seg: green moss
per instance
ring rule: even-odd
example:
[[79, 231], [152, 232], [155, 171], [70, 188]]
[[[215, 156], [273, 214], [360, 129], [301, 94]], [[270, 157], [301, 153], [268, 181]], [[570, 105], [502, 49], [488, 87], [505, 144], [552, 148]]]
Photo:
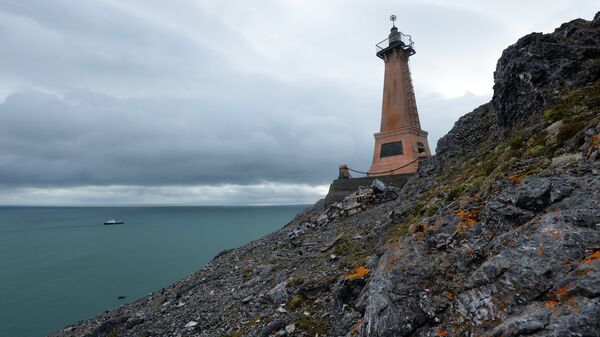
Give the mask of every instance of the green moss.
[[484, 162], [481, 166], [481, 170], [482, 176], [488, 176], [493, 172], [497, 165], [495, 164], [497, 163], [491, 160], [490, 161]]
[[245, 280], [247, 280], [251, 278], [253, 274], [253, 270], [250, 268], [248, 268], [243, 270], [242, 277]]
[[447, 199], [447, 201], [454, 201], [458, 197], [464, 192], [464, 187], [461, 185], [453, 188], [452, 188], [448, 194]]
[[548, 132], [545, 130], [543, 130], [532, 136], [528, 142], [528, 143], [530, 147], [534, 147], [541, 146], [546, 144], [546, 139], [548, 136]]
[[241, 337], [242, 335], [241, 331], [235, 331], [230, 334], [222, 335], [219, 337]]
[[113, 330], [106, 335], [108, 337], [117, 337], [120, 335], [114, 330]]
[[340, 260], [340, 261], [338, 265], [338, 270], [343, 272], [352, 269], [353, 263], [347, 259], [343, 258], [345, 259]]
[[535, 156], [542, 155], [546, 153], [547, 153], [550, 148], [545, 146], [546, 145], [537, 145], [529, 150], [531, 155]]
[[582, 89], [569, 92], [569, 93], [551, 104], [543, 111], [543, 119], [548, 123], [552, 123], [566, 118], [591, 114], [600, 106], [600, 80], [591, 85]]
[[149, 337], [150, 335], [149, 331], [145, 330], [141, 332], [139, 336], [140, 337]]
[[247, 324], [250, 326], [255, 326], [259, 323], [263, 322], [264, 323], [268, 323], [272, 321], [272, 317], [270, 316], [262, 317], [264, 316], [255, 316], [249, 320]]
[[303, 277], [298, 276], [291, 279], [286, 283], [286, 288], [291, 288], [302, 283], [303, 281]]
[[326, 318], [318, 317], [303, 317], [298, 324], [301, 329], [306, 332], [311, 336], [319, 335], [320, 336], [327, 336], [330, 328], [330, 322]]
[[521, 130], [520, 130], [518, 131], [517, 131], [508, 139], [507, 144], [511, 150], [519, 150], [523, 148], [523, 144], [525, 140], [524, 138]]
[[570, 121], [563, 123], [563, 124], [560, 128], [558, 133], [556, 137], [558, 142], [561, 143], [561, 144], [570, 139], [576, 134], [585, 126], [585, 122], [581, 121]]
[[413, 214], [417, 215], [421, 214], [422, 209], [426, 206], [425, 205], [424, 203], [418, 203], [420, 204], [416, 204], [413, 208]]
[[295, 294], [288, 302], [286, 305], [286, 309], [290, 310], [291, 311], [300, 308], [306, 302], [306, 298], [301, 294]]
[[358, 240], [346, 237], [339, 242], [333, 247], [331, 253], [339, 257], [339, 261], [337, 266], [337, 270], [341, 272], [346, 272], [346, 271], [354, 268], [359, 262], [364, 260], [365, 257], [372, 254], [372, 248], [368, 247], [364, 245]]
[[398, 239], [401, 235], [403, 235], [408, 232], [410, 225], [409, 223], [403, 223], [401, 224], [397, 224], [393, 227], [391, 229], [388, 236], [388, 241], [394, 241]]
[[337, 243], [334, 247], [332, 251], [333, 254], [340, 256], [344, 256], [351, 255], [355, 252], [360, 250], [361, 246], [359, 242], [355, 240], [351, 239], [346, 239]]

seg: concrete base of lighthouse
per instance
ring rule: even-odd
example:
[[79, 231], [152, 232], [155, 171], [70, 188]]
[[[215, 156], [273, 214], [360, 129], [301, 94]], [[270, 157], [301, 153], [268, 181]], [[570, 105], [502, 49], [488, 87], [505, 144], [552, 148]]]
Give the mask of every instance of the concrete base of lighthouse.
[[374, 134], [375, 140], [375, 147], [372, 164], [369, 170], [369, 176], [373, 176], [399, 174], [413, 173], [418, 170], [418, 158], [431, 155], [427, 139], [428, 132], [414, 128], [406, 127], [401, 129], [386, 132], [382, 132]]

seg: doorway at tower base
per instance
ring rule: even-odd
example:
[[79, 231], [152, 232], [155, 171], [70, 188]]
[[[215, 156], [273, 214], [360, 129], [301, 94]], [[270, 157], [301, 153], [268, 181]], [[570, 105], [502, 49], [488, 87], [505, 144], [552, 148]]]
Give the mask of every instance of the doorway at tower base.
[[414, 128], [404, 128], [397, 130], [378, 133], [374, 134], [375, 140], [375, 146], [372, 164], [369, 170], [369, 176], [379, 176], [414, 173], [418, 170], [420, 158], [430, 156], [431, 154], [427, 140], [427, 132]]

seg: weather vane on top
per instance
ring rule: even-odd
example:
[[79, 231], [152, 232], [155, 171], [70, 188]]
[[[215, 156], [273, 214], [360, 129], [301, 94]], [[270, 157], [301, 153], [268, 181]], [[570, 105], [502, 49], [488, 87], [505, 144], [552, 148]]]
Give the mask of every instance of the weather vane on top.
[[392, 22], [394, 28], [395, 26], [395, 22], [397, 18], [396, 15], [392, 15], [391, 14], [390, 19]]

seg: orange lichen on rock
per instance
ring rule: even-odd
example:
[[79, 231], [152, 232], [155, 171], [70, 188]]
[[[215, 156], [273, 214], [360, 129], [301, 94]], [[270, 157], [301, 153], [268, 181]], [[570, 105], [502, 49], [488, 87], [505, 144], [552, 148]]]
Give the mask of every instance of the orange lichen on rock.
[[560, 238], [560, 230], [556, 229], [553, 228], [546, 231], [550, 234], [549, 236], [556, 239]]
[[568, 301], [571, 297], [569, 293], [569, 289], [568, 286], [564, 286], [554, 291], [549, 293], [550, 300], [544, 302], [545, 306], [550, 309], [554, 308], [560, 302], [564, 302]]
[[520, 184], [522, 182], [523, 178], [523, 177], [518, 174], [513, 174], [509, 176], [508, 175], [507, 180], [508, 180], [512, 182], [514, 184]]
[[583, 263], [591, 263], [599, 259], [600, 259], [600, 250], [597, 250], [589, 257], [584, 260]]
[[546, 250], [542, 247], [538, 247], [540, 248], [537, 248], [537, 253], [540, 255], [544, 255], [545, 251]]
[[600, 132], [599, 134], [593, 135], [591, 138], [590, 146], [588, 149], [588, 155], [591, 155], [594, 150], [599, 149], [600, 149]]
[[360, 329], [363, 324], [363, 319], [360, 319], [352, 326], [348, 335], [351, 336], [359, 336], [360, 334]]
[[465, 251], [465, 255], [466, 254], [468, 258], [473, 258], [474, 256], [473, 250], [472, 249], [468, 247]]
[[420, 232], [425, 233], [428, 231], [429, 227], [427, 224], [423, 225], [424, 224], [416, 224], [410, 226], [409, 231], [414, 234]]
[[449, 332], [448, 331], [448, 330], [444, 328], [439, 328], [437, 332], [437, 336], [447, 336]]
[[450, 291], [448, 291], [446, 292], [446, 296], [449, 300], [453, 300], [454, 296], [454, 293]]
[[369, 272], [369, 271], [370, 270], [363, 266], [359, 266], [361, 267], [356, 268], [354, 273], [349, 274], [345, 275], [345, 278], [350, 279], [361, 278], [361, 279], [365, 277]]
[[480, 212], [479, 208], [475, 207], [470, 210], [457, 210], [454, 214], [462, 220], [456, 225], [456, 229], [459, 233], [463, 232], [468, 229], [473, 227], [479, 220], [480, 216]]
[[557, 297], [560, 301], [564, 301], [568, 300], [570, 296], [568, 292], [568, 286], [563, 286], [556, 291], [556, 295]]

